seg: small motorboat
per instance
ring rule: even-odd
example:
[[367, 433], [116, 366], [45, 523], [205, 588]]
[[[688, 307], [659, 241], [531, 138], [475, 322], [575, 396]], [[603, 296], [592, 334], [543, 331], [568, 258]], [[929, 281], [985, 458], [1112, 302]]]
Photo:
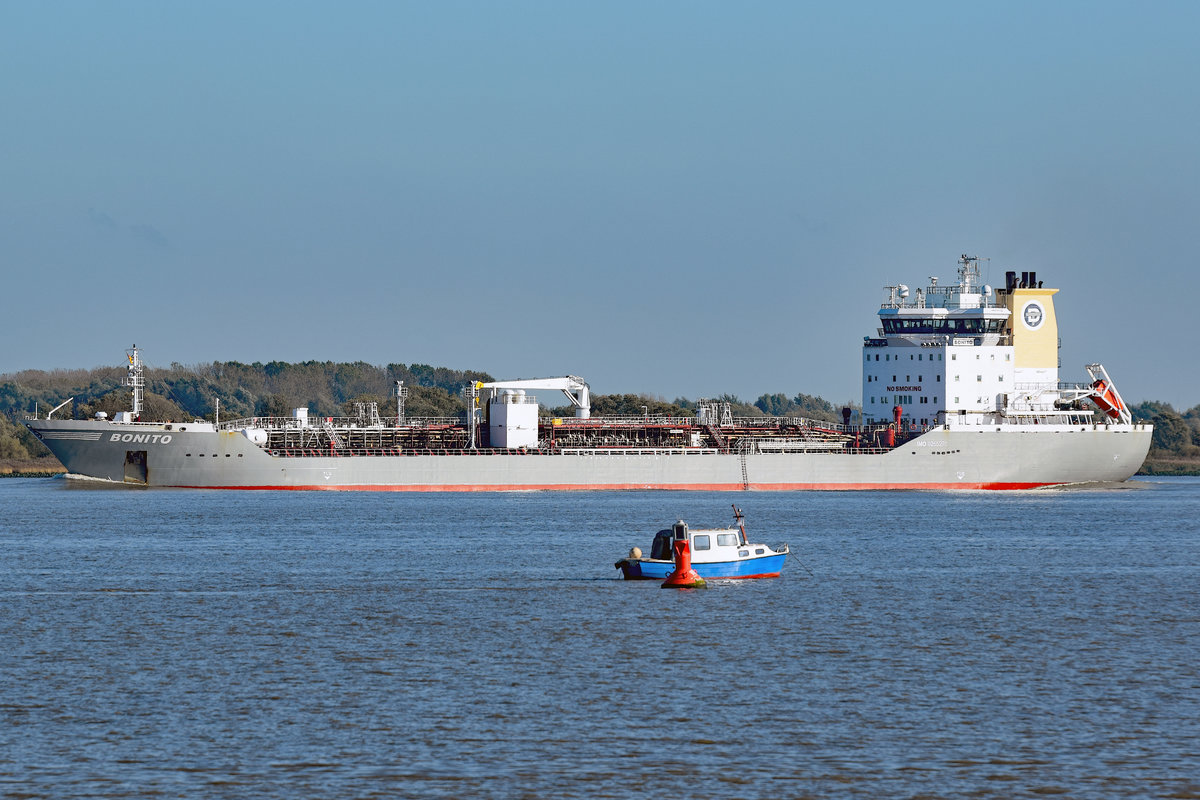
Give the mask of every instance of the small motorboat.
[[724, 529], [690, 529], [685, 521], [679, 520], [669, 529], [659, 531], [654, 537], [649, 558], [644, 558], [639, 548], [633, 548], [628, 557], [616, 562], [615, 567], [621, 570], [625, 580], [664, 580], [675, 568], [673, 543], [681, 540], [689, 543], [692, 568], [704, 579], [733, 579], [778, 577], [789, 550], [787, 543], [774, 547], [748, 542], [742, 512], [734, 505], [735, 525]]

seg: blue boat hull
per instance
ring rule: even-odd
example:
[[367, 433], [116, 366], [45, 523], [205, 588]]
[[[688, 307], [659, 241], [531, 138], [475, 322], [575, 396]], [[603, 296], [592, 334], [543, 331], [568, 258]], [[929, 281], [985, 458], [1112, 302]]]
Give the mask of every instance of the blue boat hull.
[[[693, 561], [691, 566], [703, 579], [736, 579], [770, 577], [777, 577], [780, 573], [787, 554], [774, 554], [765, 556], [731, 561], [699, 563]], [[622, 570], [623, 577], [628, 580], [664, 580], [675, 569], [672, 561], [646, 559], [627, 559], [617, 562], [616, 566]]]

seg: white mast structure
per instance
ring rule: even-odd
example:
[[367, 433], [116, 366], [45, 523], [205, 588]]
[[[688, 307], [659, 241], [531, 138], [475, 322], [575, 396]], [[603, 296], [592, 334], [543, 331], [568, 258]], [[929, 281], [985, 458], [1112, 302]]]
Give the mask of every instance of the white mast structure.
[[130, 421], [139, 421], [143, 408], [143, 397], [144, 387], [143, 366], [140, 356], [140, 349], [135, 344], [127, 351], [128, 361], [127, 375], [121, 384], [130, 388], [132, 395], [132, 403], [130, 415]]

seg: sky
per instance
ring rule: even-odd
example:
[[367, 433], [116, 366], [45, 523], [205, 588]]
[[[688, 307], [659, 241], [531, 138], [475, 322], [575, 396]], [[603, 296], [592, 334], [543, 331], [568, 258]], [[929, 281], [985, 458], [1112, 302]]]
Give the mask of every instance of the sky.
[[1200, 223], [1200, 2], [1050, 2], [1027, 3], [605, 2], [23, 2], [0, 0], [0, 256], [5, 330], [0, 371], [118, 365], [136, 341], [149, 365], [318, 360], [412, 363], [487, 371], [498, 379], [580, 375], [599, 393], [644, 393], [664, 398], [804, 392], [839, 404], [861, 398], [861, 337], [874, 333], [884, 285], [952, 281], [960, 253], [986, 257], [985, 278], [1002, 286], [1005, 270], [1034, 271], [1057, 295], [1063, 379], [1084, 379], [1083, 364], [1103, 362], [1127, 401], [1159, 400], [1182, 410], [1200, 404], [1194, 334]]

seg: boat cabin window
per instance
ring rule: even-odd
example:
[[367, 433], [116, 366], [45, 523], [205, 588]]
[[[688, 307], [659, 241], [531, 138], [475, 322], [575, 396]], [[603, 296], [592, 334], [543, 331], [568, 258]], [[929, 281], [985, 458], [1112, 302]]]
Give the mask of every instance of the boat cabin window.
[[755, 553], [759, 555], [765, 554], [765, 550], [762, 548], [756, 548]]
[[749, 555], [749, 551], [747, 550], [739, 550], [738, 552], [738, 556], [742, 558], [748, 557]]
[[711, 549], [711, 537], [706, 534], [698, 534], [693, 537], [693, 548], [698, 551]]
[[657, 533], [652, 543], [651, 556], [652, 559], [668, 560], [673, 560], [672, 543], [672, 530], [664, 530]]
[[739, 543], [737, 535], [730, 533], [717, 534], [717, 542], [718, 546], [726, 546], [733, 547], [738, 545]]

